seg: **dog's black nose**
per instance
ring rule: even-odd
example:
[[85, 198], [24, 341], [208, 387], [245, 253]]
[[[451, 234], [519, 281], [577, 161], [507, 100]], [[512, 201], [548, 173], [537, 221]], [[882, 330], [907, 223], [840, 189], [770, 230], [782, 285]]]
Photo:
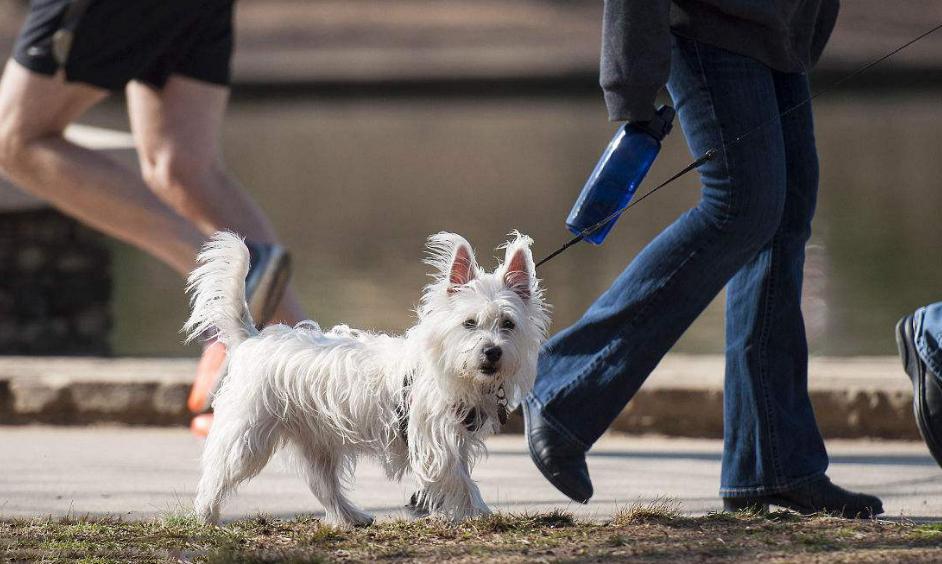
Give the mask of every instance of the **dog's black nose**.
[[502, 349], [498, 346], [492, 346], [484, 349], [483, 353], [488, 362], [495, 363], [500, 360], [502, 356]]

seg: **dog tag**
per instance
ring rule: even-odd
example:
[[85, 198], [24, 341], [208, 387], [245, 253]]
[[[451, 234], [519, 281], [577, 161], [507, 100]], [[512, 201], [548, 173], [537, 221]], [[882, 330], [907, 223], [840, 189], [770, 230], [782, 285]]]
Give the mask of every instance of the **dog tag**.
[[509, 418], [507, 407], [507, 401], [505, 392], [502, 384], [498, 389], [496, 393], [498, 399], [497, 403], [498, 405], [497, 414], [500, 425], [505, 425]]

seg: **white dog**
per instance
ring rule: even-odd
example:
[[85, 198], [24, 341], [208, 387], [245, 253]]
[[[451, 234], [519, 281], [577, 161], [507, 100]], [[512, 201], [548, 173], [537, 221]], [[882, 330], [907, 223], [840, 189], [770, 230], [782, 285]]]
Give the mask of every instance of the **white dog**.
[[490, 512], [470, 474], [476, 459], [485, 451], [484, 439], [496, 431], [508, 413], [533, 386], [539, 346], [544, 341], [549, 319], [537, 279], [527, 237], [517, 234], [506, 246], [505, 260], [492, 274], [479, 269], [469, 244], [459, 235], [443, 233], [429, 238], [429, 263], [439, 271], [422, 295], [417, 324], [400, 337], [355, 330], [342, 325], [324, 333], [313, 321], [302, 322], [293, 328], [278, 324], [257, 332], [246, 308], [244, 286], [250, 256], [239, 236], [218, 232], [199, 256], [200, 265], [189, 277], [192, 313], [184, 328], [190, 340], [211, 330], [228, 348], [230, 370], [213, 403], [215, 419], [205, 447], [195, 509], [204, 522], [218, 522], [220, 506], [238, 484], [257, 475], [277, 449], [287, 448], [292, 461], [326, 511], [327, 521], [344, 526], [366, 525], [374, 519], [347, 499], [343, 490], [360, 455], [374, 456], [382, 465], [389, 478], [399, 480], [410, 469], [419, 484], [418, 505], [449, 519], [460, 520]]

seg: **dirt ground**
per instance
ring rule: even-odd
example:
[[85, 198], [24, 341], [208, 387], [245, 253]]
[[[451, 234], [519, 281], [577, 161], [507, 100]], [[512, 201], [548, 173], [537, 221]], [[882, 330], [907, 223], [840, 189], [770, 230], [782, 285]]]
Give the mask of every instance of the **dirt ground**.
[[186, 517], [168, 517], [152, 521], [125, 522], [112, 518], [69, 518], [54, 520], [8, 520], [0, 522], [0, 561], [5, 562], [357, 562], [578, 562], [657, 561], [688, 562], [915, 562], [942, 561], [942, 525], [902, 521], [848, 520], [826, 517], [802, 517], [784, 511], [767, 514], [714, 514], [701, 517], [683, 516], [671, 502], [630, 506], [608, 522], [582, 522], [563, 512], [529, 515], [498, 514], [457, 525], [432, 520], [386, 521], [358, 530], [338, 530], [305, 516], [291, 521], [260, 517], [207, 528]]

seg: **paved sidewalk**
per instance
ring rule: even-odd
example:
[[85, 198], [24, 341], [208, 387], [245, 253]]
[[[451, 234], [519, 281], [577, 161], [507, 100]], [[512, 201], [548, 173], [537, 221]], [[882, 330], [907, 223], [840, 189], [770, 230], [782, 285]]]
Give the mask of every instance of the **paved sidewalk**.
[[[197, 464], [202, 443], [182, 430], [171, 429], [0, 427], [0, 517], [57, 515], [110, 514], [135, 519], [186, 511], [191, 501], [198, 476]], [[665, 497], [679, 500], [684, 511], [696, 514], [718, 510], [719, 440], [606, 437], [588, 460], [598, 495], [587, 507], [570, 503], [543, 480], [530, 462], [521, 436], [502, 436], [490, 441], [491, 456], [474, 473], [488, 502], [498, 510], [519, 512], [563, 508], [585, 517], [605, 519], [622, 505]], [[882, 496], [888, 516], [942, 521], [942, 472], [919, 442], [830, 441], [832, 463], [829, 474], [839, 484]], [[262, 512], [285, 518], [302, 513], [321, 514], [321, 508], [299, 478], [283, 469], [277, 459], [257, 479], [245, 486], [225, 509], [224, 517], [230, 519]], [[392, 484], [383, 478], [375, 464], [365, 463], [359, 468], [353, 498], [380, 516], [402, 516], [401, 507], [411, 491], [408, 483]]]

